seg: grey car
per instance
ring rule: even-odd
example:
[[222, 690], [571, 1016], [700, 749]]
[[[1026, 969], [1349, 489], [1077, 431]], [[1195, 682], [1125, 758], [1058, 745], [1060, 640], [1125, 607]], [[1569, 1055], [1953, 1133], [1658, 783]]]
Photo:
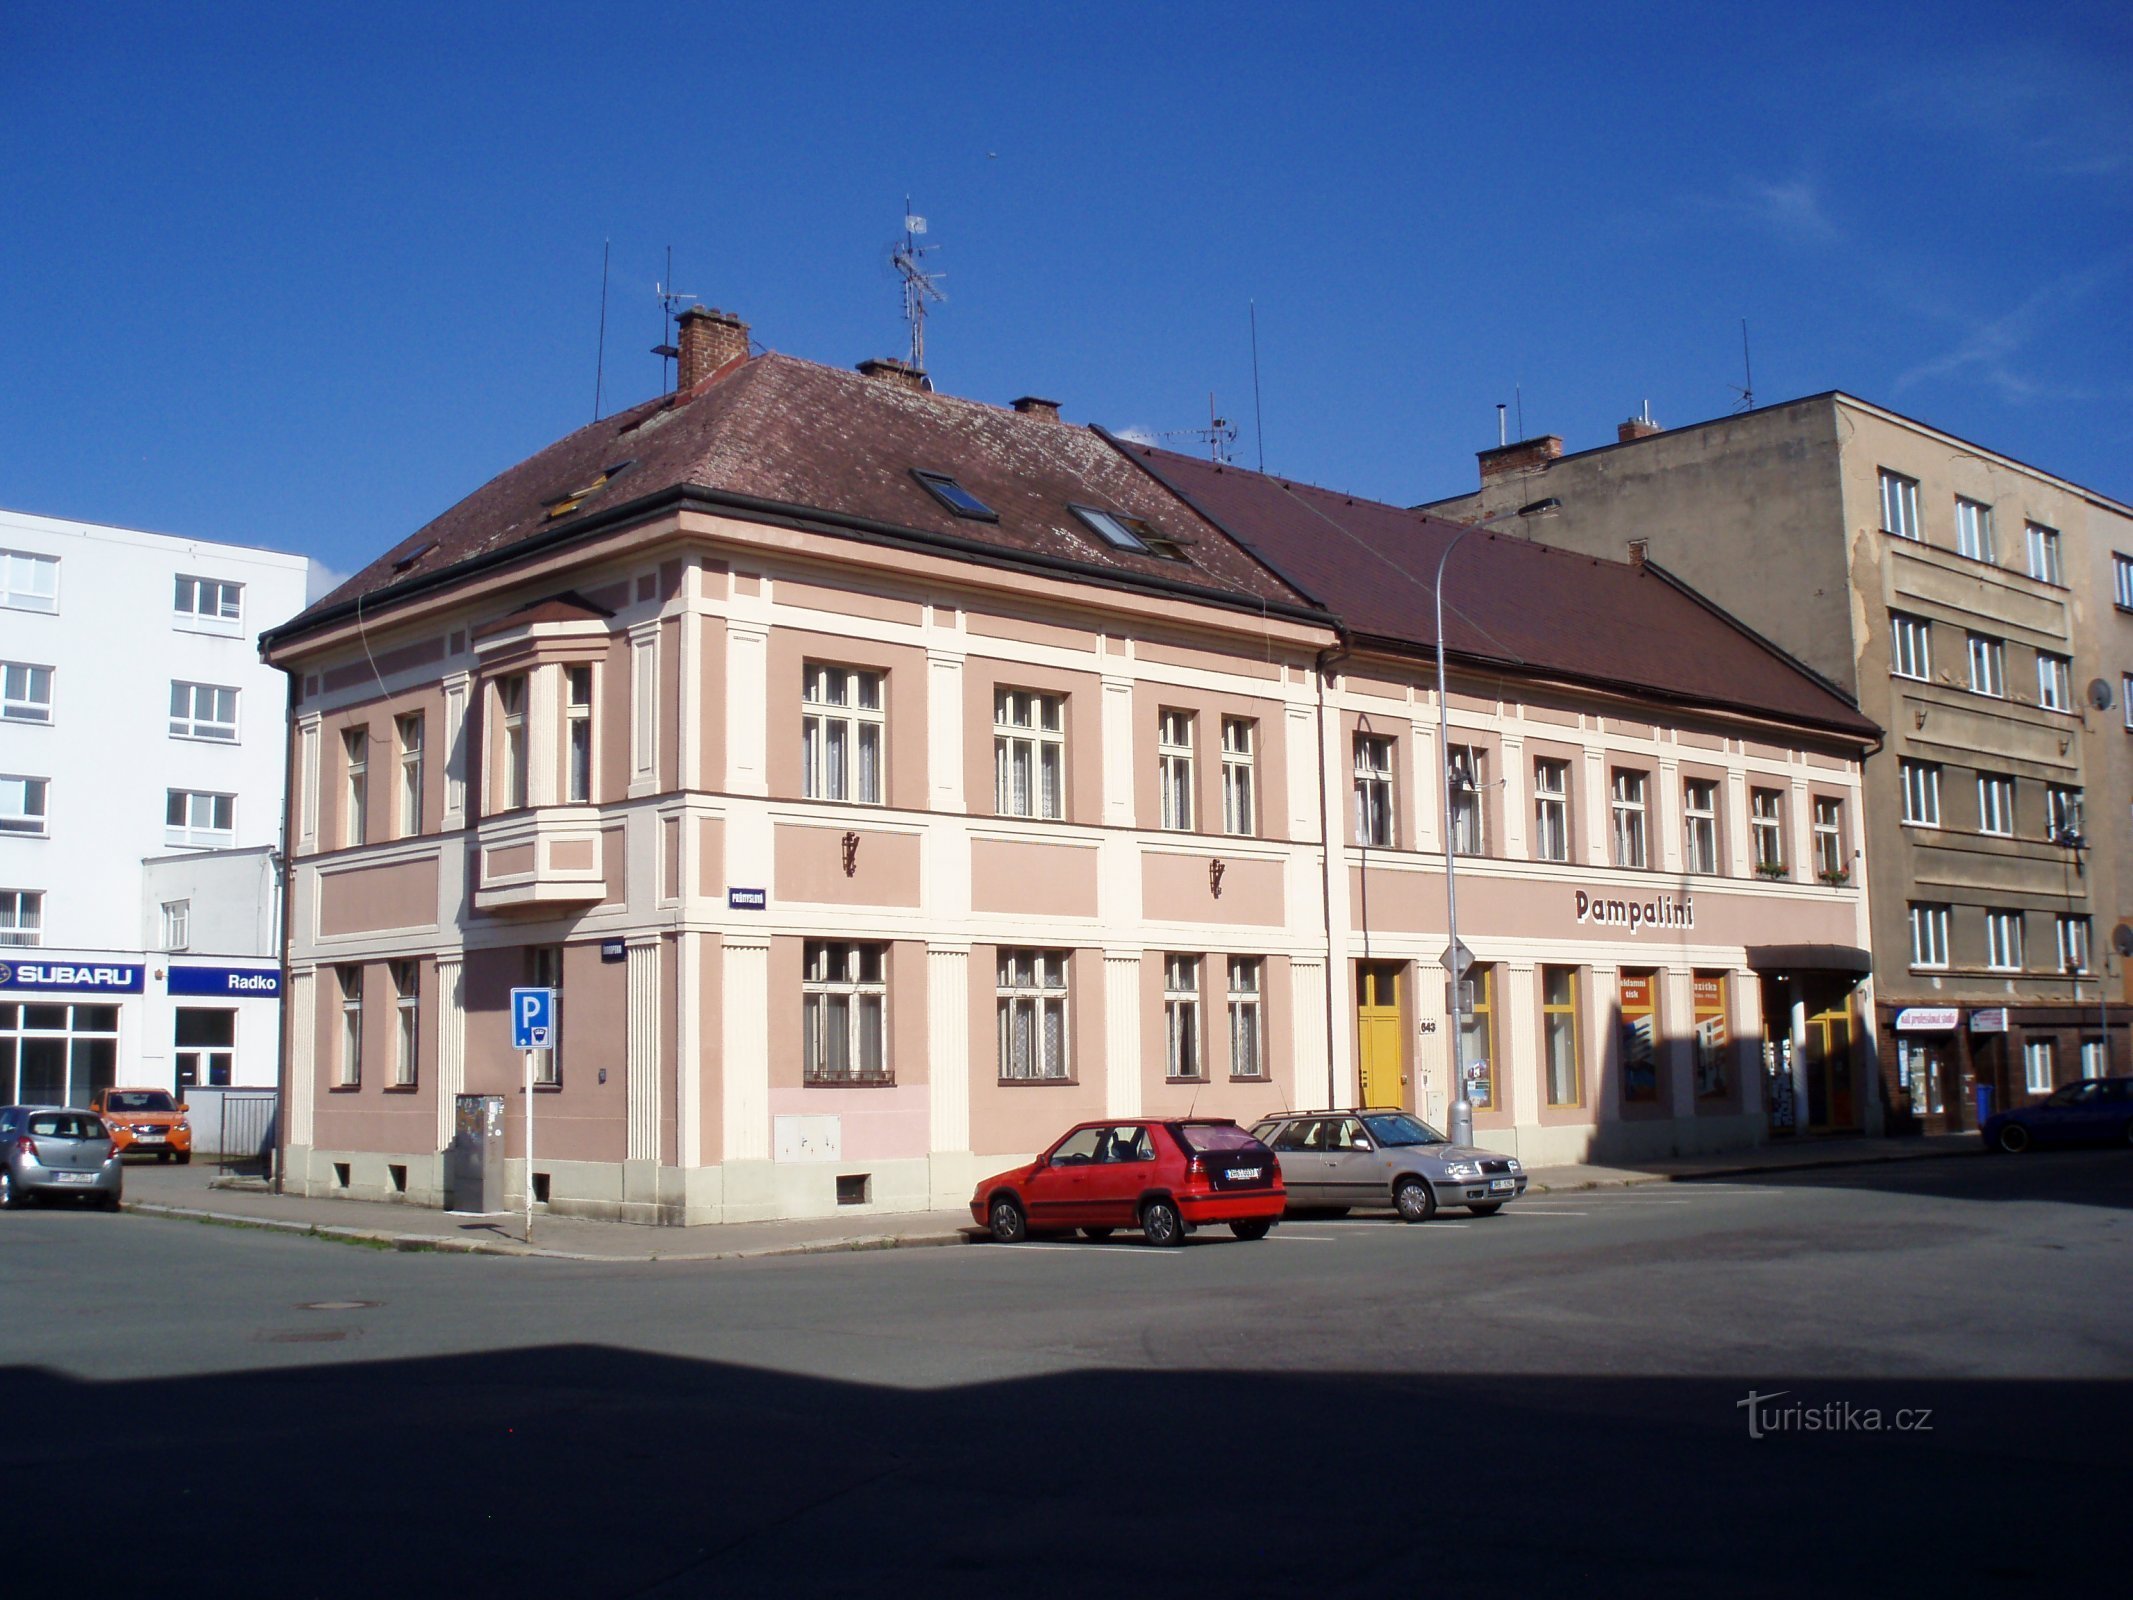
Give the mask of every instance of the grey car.
[[1252, 1130], [1279, 1158], [1291, 1212], [1315, 1210], [1339, 1212], [1356, 1207], [1392, 1207], [1408, 1222], [1428, 1221], [1441, 1205], [1462, 1206], [1476, 1216], [1489, 1216], [1525, 1191], [1528, 1179], [1518, 1159], [1472, 1147], [1455, 1145], [1410, 1113], [1394, 1109], [1356, 1109], [1266, 1118]]
[[0, 1109], [0, 1206], [12, 1208], [35, 1198], [81, 1195], [108, 1211], [120, 1208], [124, 1165], [101, 1118], [92, 1112], [62, 1107], [11, 1106]]

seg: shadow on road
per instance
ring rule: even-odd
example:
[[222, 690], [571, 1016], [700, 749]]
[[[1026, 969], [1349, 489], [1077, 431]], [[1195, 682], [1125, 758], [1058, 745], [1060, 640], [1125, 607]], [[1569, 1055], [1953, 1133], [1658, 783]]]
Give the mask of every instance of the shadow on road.
[[[2035, 1151], [2019, 1156], [1979, 1152], [1932, 1160], [1904, 1161], [1857, 1166], [1809, 1168], [1709, 1180], [1716, 1183], [1800, 1190], [1848, 1190], [1983, 1203], [2029, 1201], [2133, 1210], [2133, 1152], [2113, 1149], [2073, 1148]], [[1683, 1178], [1676, 1181], [1692, 1185], [1702, 1180]]]

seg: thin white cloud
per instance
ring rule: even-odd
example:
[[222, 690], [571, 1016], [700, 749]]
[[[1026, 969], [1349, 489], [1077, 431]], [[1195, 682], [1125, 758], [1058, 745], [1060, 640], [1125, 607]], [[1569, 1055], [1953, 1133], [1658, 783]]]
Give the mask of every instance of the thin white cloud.
[[2123, 256], [2064, 275], [2038, 288], [2005, 314], [1966, 327], [1950, 349], [1897, 375], [1892, 386], [1897, 394], [1918, 384], [1958, 377], [1992, 386], [2006, 402], [2021, 403], [2041, 398], [2076, 398], [2073, 392], [2041, 381], [2022, 368], [2019, 359], [2039, 330], [2123, 273], [2129, 260]]
[[353, 574], [347, 571], [338, 570], [315, 558], [311, 558], [308, 570], [306, 600], [307, 605], [315, 602], [347, 581]]
[[1894, 116], [1928, 130], [1977, 142], [1994, 156], [2039, 172], [2074, 178], [2104, 178], [2133, 173], [2133, 107], [2108, 50], [2092, 59], [2035, 40], [1985, 59], [1950, 57], [1920, 60], [1882, 92], [1882, 101]]
[[1137, 425], [1114, 430], [1117, 437], [1130, 443], [1150, 446], [1154, 446], [1160, 443], [1158, 435], [1151, 429]]
[[1822, 245], [1838, 242], [1843, 234], [1827, 213], [1819, 184], [1803, 175], [1779, 181], [1744, 176], [1736, 180], [1729, 195], [1698, 201], [1703, 208], [1732, 216], [1798, 245]]

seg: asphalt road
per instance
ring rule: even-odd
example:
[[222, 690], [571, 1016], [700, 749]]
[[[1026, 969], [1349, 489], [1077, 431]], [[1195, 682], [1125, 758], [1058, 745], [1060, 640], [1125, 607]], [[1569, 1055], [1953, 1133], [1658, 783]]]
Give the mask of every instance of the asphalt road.
[[1131, 1241], [935, 1248], [731, 1263], [614, 1266], [393, 1252], [147, 1217], [33, 1211], [0, 1217], [0, 1503], [7, 1523], [53, 1536], [9, 1541], [14, 1583], [141, 1575], [166, 1592], [362, 1595], [389, 1581], [447, 1594], [1225, 1594], [1856, 1592], [2028, 1593], [2122, 1570], [2133, 1412], [2133, 1156], [2105, 1153], [1973, 1158], [1529, 1199], [1493, 1219], [1293, 1221], [1253, 1245], [1214, 1232], [1167, 1253]]

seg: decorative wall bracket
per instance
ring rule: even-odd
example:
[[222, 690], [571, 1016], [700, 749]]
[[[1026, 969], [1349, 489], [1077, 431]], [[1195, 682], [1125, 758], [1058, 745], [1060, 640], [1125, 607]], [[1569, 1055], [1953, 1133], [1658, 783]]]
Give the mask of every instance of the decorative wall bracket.
[[1213, 897], [1219, 899], [1222, 894], [1222, 880], [1226, 870], [1226, 864], [1219, 858], [1211, 858], [1209, 862], [1209, 870], [1210, 890]]
[[844, 873], [847, 878], [853, 877], [856, 873], [860, 837], [856, 832], [848, 831], [842, 835], [842, 864]]

